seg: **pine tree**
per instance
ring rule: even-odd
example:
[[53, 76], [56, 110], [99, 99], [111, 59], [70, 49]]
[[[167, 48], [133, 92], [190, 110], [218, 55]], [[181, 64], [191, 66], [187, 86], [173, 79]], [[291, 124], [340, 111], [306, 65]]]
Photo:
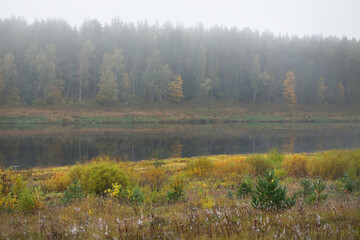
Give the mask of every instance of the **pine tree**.
[[256, 187], [252, 197], [251, 205], [256, 208], [269, 211], [286, 209], [290, 208], [295, 205], [295, 198], [286, 198], [286, 191], [287, 193], [286, 187], [282, 187], [279, 183], [279, 179], [275, 175], [273, 170], [267, 170], [263, 177], [259, 177], [256, 181]]
[[297, 103], [296, 92], [295, 94], [296, 84], [296, 79], [294, 74], [292, 71], [288, 71], [286, 75], [286, 78], [284, 82], [283, 83], [283, 97], [285, 101], [292, 104], [296, 104]]
[[180, 75], [174, 75], [170, 84], [169, 90], [170, 92], [170, 96], [173, 101], [177, 102], [181, 102], [184, 97], [182, 83], [183, 85], [183, 83], [182, 79]]

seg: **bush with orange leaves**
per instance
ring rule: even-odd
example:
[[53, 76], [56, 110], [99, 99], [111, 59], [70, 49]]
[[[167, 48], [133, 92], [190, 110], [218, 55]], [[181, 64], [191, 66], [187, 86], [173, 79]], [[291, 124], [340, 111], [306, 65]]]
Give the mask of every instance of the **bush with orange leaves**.
[[307, 162], [309, 159], [309, 157], [304, 155], [298, 154], [292, 154], [294, 155], [290, 155], [285, 158], [282, 163], [282, 168], [286, 170], [288, 172], [288, 176], [289, 175], [297, 177], [303, 177], [307, 175]]
[[235, 156], [230, 158], [215, 162], [214, 167], [214, 175], [218, 176], [231, 175], [239, 175], [243, 174], [247, 175], [254, 174], [256, 171], [255, 167], [244, 160], [247, 159], [243, 156]]

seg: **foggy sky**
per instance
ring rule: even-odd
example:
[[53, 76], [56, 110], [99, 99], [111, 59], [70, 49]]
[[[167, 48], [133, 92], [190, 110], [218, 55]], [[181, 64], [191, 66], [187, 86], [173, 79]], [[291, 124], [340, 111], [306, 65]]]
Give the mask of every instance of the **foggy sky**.
[[360, 39], [360, 0], [250, 0], [246, 1], [240, 0], [223, 0], [219, 1], [201, 0], [130, 0], [126, 1], [120, 0], [52, 0], [0, 0], [0, 18], [4, 19], [13, 16], [22, 16], [31, 23], [36, 19], [41, 20], [49, 18], [60, 18], [65, 20], [73, 26], [80, 26], [85, 19], [96, 19], [103, 23], [110, 23], [112, 18], [117, 17], [126, 22], [135, 22], [147, 20], [150, 25], [158, 21], [160, 25], [168, 21], [175, 24], [179, 23], [186, 27], [195, 25], [201, 22], [206, 27], [217, 25], [231, 27], [235, 26], [241, 29], [245, 27], [261, 31], [268, 30], [276, 34], [285, 34], [302, 36], [307, 35], [316, 35], [344, 37]]

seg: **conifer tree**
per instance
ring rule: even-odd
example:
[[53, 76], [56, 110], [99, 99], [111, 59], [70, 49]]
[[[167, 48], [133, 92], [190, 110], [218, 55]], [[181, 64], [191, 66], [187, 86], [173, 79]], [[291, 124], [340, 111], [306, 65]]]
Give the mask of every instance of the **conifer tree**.
[[260, 208], [260, 209], [269, 211], [285, 209], [290, 208], [295, 205], [295, 197], [291, 198], [286, 198], [286, 191], [287, 193], [286, 187], [281, 187], [279, 183], [279, 179], [275, 175], [273, 170], [267, 170], [263, 177], [259, 177], [256, 181], [256, 187], [254, 192], [252, 196], [252, 200], [251, 205], [256, 208]]

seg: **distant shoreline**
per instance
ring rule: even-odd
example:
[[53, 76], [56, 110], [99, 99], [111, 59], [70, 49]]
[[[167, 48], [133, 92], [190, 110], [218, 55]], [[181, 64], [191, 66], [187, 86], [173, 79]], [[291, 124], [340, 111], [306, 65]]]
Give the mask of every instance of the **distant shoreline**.
[[315, 106], [297, 105], [255, 105], [251, 104], [245, 105], [229, 105], [225, 103], [219, 103], [197, 104], [187, 103], [183, 104], [132, 105], [116, 105], [109, 107], [105, 107], [94, 105], [69, 105], [65, 104], [39, 107], [25, 106], [1, 106], [0, 113], [0, 125], [19, 125], [23, 126], [37, 124], [64, 126], [73, 125], [81, 125], [79, 126], [106, 124], [104, 125], [123, 124], [207, 124], [230, 123], [327, 123], [356, 122], [360, 122], [360, 110], [356, 107], [331, 106], [327, 105], [314, 107]]

